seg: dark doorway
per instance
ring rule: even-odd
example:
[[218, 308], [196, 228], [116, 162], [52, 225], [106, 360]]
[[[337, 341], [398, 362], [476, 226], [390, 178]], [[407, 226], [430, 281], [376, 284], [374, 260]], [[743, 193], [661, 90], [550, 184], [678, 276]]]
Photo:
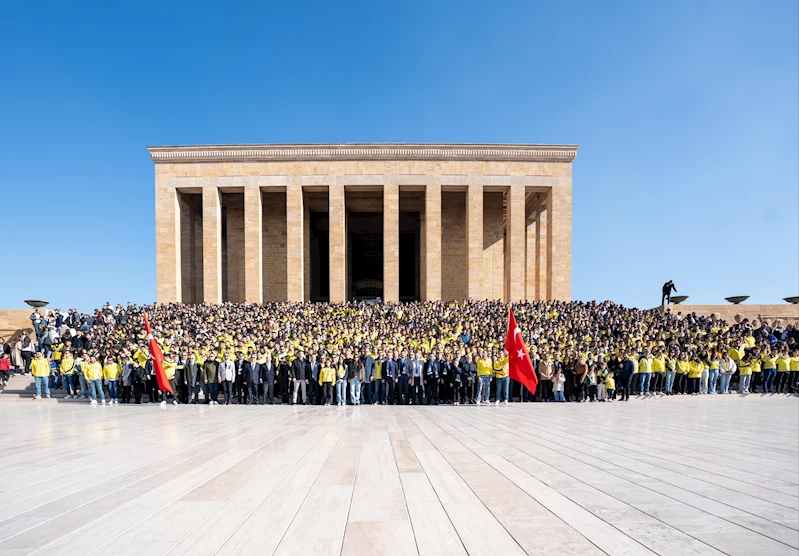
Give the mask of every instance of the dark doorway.
[[311, 280], [310, 301], [329, 301], [329, 218], [327, 212], [310, 212], [310, 243], [311, 271], [310, 276]]
[[420, 266], [420, 231], [421, 221], [419, 212], [405, 213], [401, 212], [399, 218], [399, 297], [400, 301], [415, 301], [420, 299], [420, 282], [419, 278]]
[[379, 298], [383, 298], [383, 224], [382, 213], [369, 212], [371, 213], [349, 213], [347, 217], [348, 239], [348, 270], [350, 278], [348, 282], [349, 287], [348, 298], [357, 300]]

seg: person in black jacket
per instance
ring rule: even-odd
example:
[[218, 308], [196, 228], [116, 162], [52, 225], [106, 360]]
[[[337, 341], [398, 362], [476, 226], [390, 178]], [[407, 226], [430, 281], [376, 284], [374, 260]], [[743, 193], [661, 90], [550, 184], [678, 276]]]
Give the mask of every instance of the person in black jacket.
[[622, 365], [621, 380], [621, 401], [628, 401], [630, 393], [632, 389], [635, 369], [635, 365], [632, 359], [634, 353], [630, 352], [628, 357], [624, 360]]
[[291, 404], [297, 403], [298, 395], [301, 391], [303, 403], [307, 404], [307, 387], [308, 381], [306, 377], [306, 363], [304, 353], [303, 351], [299, 351], [298, 356], [292, 363], [291, 370], [291, 375], [293, 390]]
[[475, 404], [476, 382], [477, 371], [476, 364], [473, 360], [471, 353], [465, 356], [466, 363], [462, 367], [461, 373], [463, 394], [462, 403]]
[[188, 387], [188, 403], [197, 404], [200, 389], [201, 373], [200, 368], [193, 353], [190, 353], [184, 369], [186, 379]]
[[234, 390], [234, 396], [236, 399], [236, 403], [240, 405], [244, 404], [247, 397], [246, 390], [247, 369], [246, 368], [248, 362], [244, 359], [244, 354], [240, 351], [237, 355], [237, 359], [235, 363], [235, 377], [233, 386]]
[[438, 405], [438, 391], [439, 369], [439, 363], [434, 359], [434, 355], [432, 353], [428, 355], [428, 359], [424, 362], [422, 376], [424, 382], [426, 402], [427, 405]]
[[245, 361], [243, 368], [244, 386], [247, 392], [247, 405], [256, 405], [260, 404], [259, 391], [259, 387], [263, 382], [261, 376], [261, 366], [254, 360], [254, 356], [251, 356], [253, 360], [249, 361]]
[[279, 363], [277, 370], [277, 382], [280, 392], [281, 400], [283, 404], [288, 404], [289, 402], [290, 391], [289, 384], [291, 369], [290, 365], [286, 361], [286, 354], [280, 354]]
[[131, 374], [133, 387], [134, 399], [135, 404], [141, 404], [142, 395], [144, 390], [144, 386], [146, 379], [146, 372], [144, 367], [140, 366], [138, 359], [133, 358], [132, 363], [132, 370]]
[[263, 403], [272, 405], [274, 402], [274, 389], [277, 382], [276, 377], [276, 367], [271, 357], [271, 354], [267, 353], [265, 356], [265, 362], [260, 365], [260, 371], [261, 379], [263, 382]]

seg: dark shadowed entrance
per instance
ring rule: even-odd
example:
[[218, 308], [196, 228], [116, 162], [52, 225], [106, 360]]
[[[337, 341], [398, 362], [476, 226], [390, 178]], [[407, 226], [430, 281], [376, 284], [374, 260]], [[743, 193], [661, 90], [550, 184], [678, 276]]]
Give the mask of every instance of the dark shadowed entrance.
[[348, 298], [353, 299], [383, 298], [383, 212], [372, 212], [366, 213], [350, 212], [347, 217], [348, 239], [348, 247], [349, 285]]

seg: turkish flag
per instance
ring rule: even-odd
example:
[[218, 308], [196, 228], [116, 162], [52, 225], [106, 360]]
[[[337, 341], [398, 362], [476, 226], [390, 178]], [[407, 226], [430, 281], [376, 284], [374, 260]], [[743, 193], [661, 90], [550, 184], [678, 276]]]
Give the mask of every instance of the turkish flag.
[[505, 344], [505, 348], [508, 352], [509, 356], [509, 374], [510, 378], [523, 384], [534, 395], [537, 387], [537, 379], [532, 362], [513, 313], [510, 308], [508, 326]]
[[143, 315], [149, 348], [155, 371], [159, 389], [174, 394], [172, 387], [166, 376], [163, 365], [164, 357], [159, 345], [153, 336], [149, 322], [145, 311]]

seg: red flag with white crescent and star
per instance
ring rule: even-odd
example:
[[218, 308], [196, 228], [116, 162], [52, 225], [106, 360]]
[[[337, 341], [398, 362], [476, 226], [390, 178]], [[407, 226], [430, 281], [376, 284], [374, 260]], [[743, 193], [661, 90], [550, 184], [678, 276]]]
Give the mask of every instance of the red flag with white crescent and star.
[[151, 355], [159, 389], [174, 394], [172, 387], [166, 376], [163, 363], [164, 359], [163, 354], [159, 345], [153, 336], [149, 322], [145, 311], [143, 315], [149, 349]]
[[509, 318], [505, 344], [505, 348], [508, 352], [509, 360], [509, 374], [510, 378], [524, 385], [531, 393], [535, 394], [538, 381], [527, 349], [522, 337], [521, 331], [517, 325], [512, 309], [509, 309]]

